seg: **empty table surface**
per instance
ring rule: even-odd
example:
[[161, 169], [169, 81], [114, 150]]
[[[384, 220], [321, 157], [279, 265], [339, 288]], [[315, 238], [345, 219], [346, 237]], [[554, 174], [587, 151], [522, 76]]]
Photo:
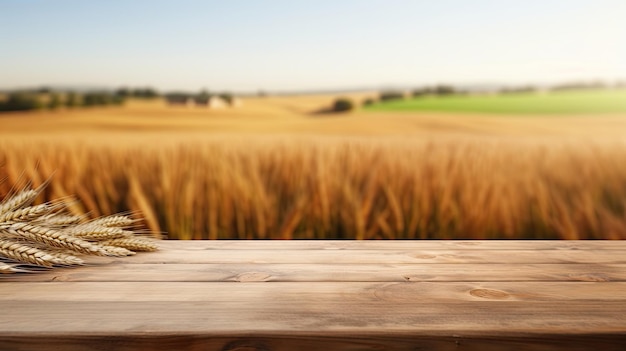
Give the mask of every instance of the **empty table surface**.
[[35, 274], [0, 276], [0, 350], [397, 350], [586, 350], [592, 348], [622, 350], [626, 342], [626, 242], [613, 241], [162, 241], [160, 251], [122, 258], [95, 258], [87, 267], [61, 268]]

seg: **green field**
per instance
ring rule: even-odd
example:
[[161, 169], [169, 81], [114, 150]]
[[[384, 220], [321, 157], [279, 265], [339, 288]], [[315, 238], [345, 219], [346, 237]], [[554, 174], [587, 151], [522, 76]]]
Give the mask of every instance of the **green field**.
[[423, 97], [377, 103], [364, 108], [367, 111], [405, 111], [409, 112], [418, 111], [460, 112], [479, 113], [526, 114], [585, 114], [608, 113], [626, 113], [626, 90], [600, 90], [598, 91], [576, 91], [541, 93], [525, 93], [498, 95], [487, 95], [436, 97]]

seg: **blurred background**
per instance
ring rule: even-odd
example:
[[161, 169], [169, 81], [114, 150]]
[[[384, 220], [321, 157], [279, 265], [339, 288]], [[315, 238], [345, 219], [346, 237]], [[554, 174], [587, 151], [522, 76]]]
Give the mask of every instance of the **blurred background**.
[[152, 231], [177, 239], [626, 239], [626, 23], [626, 2], [620, 0], [464, 1], [341, 0], [298, 3], [287, 1], [153, 1], [3, 0], [0, 12], [0, 200], [18, 189], [51, 181], [37, 202], [72, 196], [78, 199], [66, 211], [93, 217], [131, 210]]

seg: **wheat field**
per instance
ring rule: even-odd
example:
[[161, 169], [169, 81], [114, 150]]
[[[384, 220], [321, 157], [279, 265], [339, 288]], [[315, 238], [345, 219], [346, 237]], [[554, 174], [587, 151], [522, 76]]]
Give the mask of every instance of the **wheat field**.
[[357, 112], [347, 116], [316, 117], [309, 112], [333, 99], [326, 97], [278, 97], [245, 101], [241, 110], [211, 111], [169, 109], [157, 103], [134, 102], [125, 107], [83, 111], [42, 112], [32, 115], [10, 115], [0, 120], [0, 198], [12, 188], [30, 181], [34, 187], [50, 178], [51, 182], [37, 201], [42, 202], [74, 195], [78, 200], [70, 206], [70, 212], [95, 217], [117, 212], [140, 211], [146, 226], [154, 233], [163, 233], [173, 239], [520, 239], [550, 238], [571, 239], [626, 239], [626, 119], [616, 115], [564, 117], [421, 114], [382, 114]]

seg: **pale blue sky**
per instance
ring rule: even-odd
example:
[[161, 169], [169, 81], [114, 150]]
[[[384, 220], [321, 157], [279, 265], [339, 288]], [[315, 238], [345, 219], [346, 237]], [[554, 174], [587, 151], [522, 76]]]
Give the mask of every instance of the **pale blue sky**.
[[256, 0], [193, 1], [189, 0], [109, 0], [103, 1], [63, 0], [0, 0], [0, 87], [5, 88], [43, 85], [95, 85], [108, 87], [149, 85], [164, 90], [205, 88], [238, 91], [370, 87], [440, 83], [465, 84], [494, 83], [550, 83], [569, 80], [626, 78], [626, 0], [318, 0], [314, 1]]

